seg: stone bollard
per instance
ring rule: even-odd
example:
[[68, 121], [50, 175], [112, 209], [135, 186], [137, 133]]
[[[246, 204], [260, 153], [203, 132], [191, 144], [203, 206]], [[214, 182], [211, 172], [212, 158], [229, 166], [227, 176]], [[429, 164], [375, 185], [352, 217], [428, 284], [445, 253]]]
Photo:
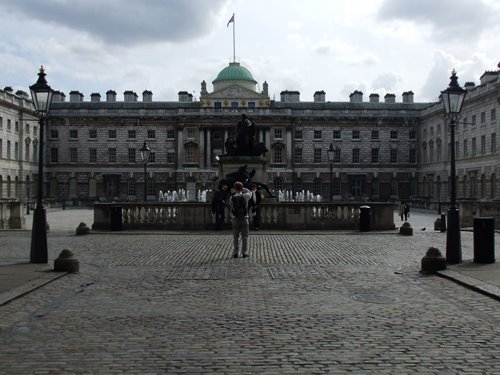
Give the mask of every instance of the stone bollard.
[[438, 271], [446, 269], [446, 259], [442, 255], [438, 249], [433, 247], [430, 247], [427, 252], [425, 256], [421, 259], [421, 273], [428, 274], [433, 274]]
[[87, 225], [87, 224], [83, 222], [82, 221], [76, 229], [76, 235], [83, 235], [88, 234], [90, 233], [90, 229]]
[[410, 236], [413, 235], [413, 229], [409, 223], [407, 222], [406, 222], [401, 226], [399, 234], [404, 235]]
[[434, 230], [436, 231], [440, 231], [441, 229], [441, 219], [439, 216], [434, 222]]
[[72, 251], [68, 249], [63, 249], [58, 258], [54, 262], [54, 272], [65, 272], [74, 273], [79, 272], [79, 258], [75, 257]]

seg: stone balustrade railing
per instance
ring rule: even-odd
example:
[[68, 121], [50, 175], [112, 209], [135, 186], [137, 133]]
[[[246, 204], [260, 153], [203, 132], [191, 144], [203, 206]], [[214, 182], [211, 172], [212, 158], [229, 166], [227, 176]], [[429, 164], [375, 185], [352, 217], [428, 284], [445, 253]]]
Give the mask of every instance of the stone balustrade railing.
[[[103, 203], [95, 203], [94, 208], [94, 218], [93, 229], [103, 230], [116, 229], [152, 229], [175, 230], [208, 230], [214, 228], [210, 203], [125, 203], [121, 204]], [[261, 205], [262, 229], [280, 230], [359, 229], [359, 207], [363, 204], [355, 203], [266, 203]], [[390, 230], [395, 229], [394, 218], [394, 205], [390, 203], [369, 203], [371, 210], [370, 230]], [[230, 216], [228, 213], [226, 220], [229, 227]]]

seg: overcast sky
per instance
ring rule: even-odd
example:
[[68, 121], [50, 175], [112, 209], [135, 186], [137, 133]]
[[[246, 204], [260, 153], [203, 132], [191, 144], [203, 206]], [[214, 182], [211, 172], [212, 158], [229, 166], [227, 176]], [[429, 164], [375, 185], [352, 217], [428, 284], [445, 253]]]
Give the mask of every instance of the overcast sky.
[[177, 100], [177, 91], [189, 91], [198, 99], [201, 81], [206, 80], [209, 92], [216, 75], [233, 59], [232, 24], [226, 27], [231, 15], [235, 13], [236, 41], [236, 59], [251, 71], [262, 90], [262, 82], [267, 81], [271, 98], [279, 99], [282, 90], [299, 90], [303, 101], [312, 101], [314, 91], [325, 90], [327, 101], [347, 101], [354, 90], [362, 90], [366, 102], [370, 93], [395, 93], [399, 102], [403, 92], [413, 90], [416, 102], [433, 101], [448, 84], [451, 69], [456, 68], [461, 86], [467, 81], [479, 82], [479, 78], [485, 70], [496, 70], [500, 57], [500, 2], [496, 0], [290, 0], [146, 0], [0, 0], [2, 35], [0, 42], [0, 88], [7, 86], [28, 91], [28, 86], [36, 81], [39, 65], [45, 65], [49, 86], [68, 95], [71, 90], [78, 90], [90, 101], [90, 93], [99, 92], [104, 99], [107, 89], [116, 90], [121, 101], [125, 90], [134, 90], [141, 100], [143, 90], [151, 90], [155, 101]]

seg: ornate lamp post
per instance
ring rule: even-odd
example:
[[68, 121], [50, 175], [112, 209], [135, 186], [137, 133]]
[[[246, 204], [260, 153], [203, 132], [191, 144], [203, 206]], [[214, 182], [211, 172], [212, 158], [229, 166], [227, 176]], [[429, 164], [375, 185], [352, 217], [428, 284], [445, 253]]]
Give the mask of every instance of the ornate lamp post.
[[145, 141], [141, 149], [140, 150], [141, 158], [144, 164], [144, 202], [148, 201], [147, 200], [147, 165], [149, 158], [149, 157], [151, 150], [147, 145]]
[[333, 144], [331, 143], [329, 148], [327, 151], [328, 160], [330, 164], [330, 201], [333, 201], [333, 164], [335, 153], [335, 151], [333, 147]]
[[39, 70], [37, 82], [30, 87], [31, 95], [36, 112], [39, 116], [39, 144], [38, 173], [37, 204], [34, 211], [31, 243], [30, 260], [31, 263], [48, 263], [48, 258], [47, 235], [46, 228], [47, 224], [46, 219], [46, 211], [43, 205], [43, 169], [44, 159], [43, 155], [44, 137], [44, 123], [49, 111], [52, 100], [53, 91], [47, 83], [43, 66]]
[[466, 94], [466, 90], [459, 86], [455, 70], [453, 70], [450, 79], [450, 83], [448, 88], [441, 92], [445, 111], [449, 120], [450, 132], [450, 156], [451, 160], [450, 165], [450, 176], [451, 180], [450, 199], [451, 204], [448, 210], [448, 222], [446, 248], [446, 259], [447, 263], [454, 264], [462, 262], [459, 215], [459, 211], [456, 204], [456, 187], [455, 146], [455, 131], [456, 125], [464, 100]]

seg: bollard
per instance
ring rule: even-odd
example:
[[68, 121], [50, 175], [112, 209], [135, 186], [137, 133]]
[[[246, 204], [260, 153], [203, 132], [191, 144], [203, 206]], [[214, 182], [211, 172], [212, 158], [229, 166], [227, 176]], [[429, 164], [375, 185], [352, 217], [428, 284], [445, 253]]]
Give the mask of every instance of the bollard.
[[75, 273], [79, 272], [79, 258], [75, 257], [72, 251], [68, 249], [63, 249], [58, 258], [54, 262], [54, 272], [64, 272]]
[[413, 229], [410, 224], [411, 223], [406, 222], [401, 226], [399, 234], [404, 235], [410, 236], [413, 235]]
[[83, 222], [82, 221], [76, 229], [76, 235], [85, 235], [90, 233], [90, 229], [87, 225], [87, 224]]
[[430, 247], [427, 252], [425, 256], [421, 259], [421, 273], [428, 274], [433, 274], [438, 271], [446, 269], [446, 260], [438, 249], [433, 247]]

